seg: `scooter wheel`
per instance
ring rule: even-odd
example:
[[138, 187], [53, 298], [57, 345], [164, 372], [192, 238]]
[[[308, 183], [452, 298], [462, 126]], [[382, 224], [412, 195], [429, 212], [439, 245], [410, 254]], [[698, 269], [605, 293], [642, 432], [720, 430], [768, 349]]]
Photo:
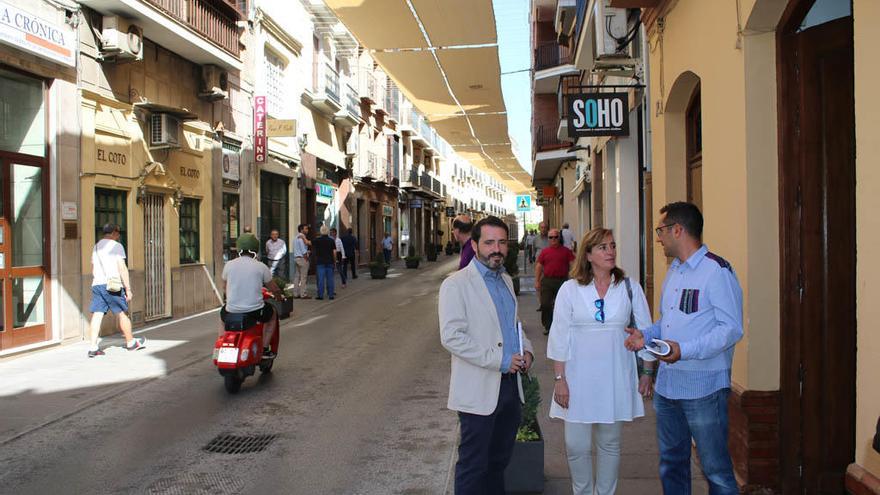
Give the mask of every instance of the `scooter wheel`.
[[274, 359], [271, 360], [268, 360], [268, 361], [259, 365], [259, 370], [260, 368], [261, 373], [270, 373], [274, 362]]
[[240, 389], [244, 379], [231, 375], [225, 375], [224, 378], [224, 385], [226, 389], [230, 394], [234, 394], [238, 393]]

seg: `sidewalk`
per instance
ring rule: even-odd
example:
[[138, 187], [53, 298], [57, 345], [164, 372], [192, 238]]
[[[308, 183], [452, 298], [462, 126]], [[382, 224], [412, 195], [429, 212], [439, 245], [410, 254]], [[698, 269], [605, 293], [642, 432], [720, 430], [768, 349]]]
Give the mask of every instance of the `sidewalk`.
[[[518, 299], [520, 316], [523, 320], [525, 330], [534, 347], [536, 355], [536, 365], [531, 373], [538, 378], [541, 385], [541, 409], [538, 416], [540, 425], [545, 438], [545, 495], [571, 494], [570, 477], [564, 445], [564, 426], [562, 421], [549, 419], [549, 410], [554, 380], [553, 367], [546, 357], [547, 337], [543, 335], [537, 299], [533, 288], [534, 277], [524, 275], [521, 279], [522, 292]], [[648, 399], [645, 403], [646, 416], [624, 425], [621, 452], [620, 474], [617, 495], [637, 495], [662, 493], [658, 472], [659, 457], [656, 439], [656, 422], [652, 402]], [[698, 467], [692, 464], [693, 494], [707, 494], [708, 489]]]
[[[87, 357], [88, 342], [77, 342], [0, 359], [0, 414], [0, 446], [28, 433], [136, 388], [150, 381], [163, 378], [176, 371], [210, 358], [218, 329], [218, 309], [207, 312], [138, 329], [134, 333], [147, 339], [147, 348], [139, 351], [125, 351], [121, 334], [103, 339], [100, 345], [107, 355], [91, 359]], [[359, 293], [391, 283], [408, 273], [403, 261], [394, 261], [385, 280], [371, 280], [368, 269], [359, 271], [359, 279], [349, 281], [347, 288], [342, 289], [337, 280], [335, 301], [295, 300], [293, 317], [282, 321], [282, 329], [318, 310], [355, 296]], [[409, 270], [414, 274], [439, 266], [448, 258], [442, 255], [436, 263], [426, 263], [418, 270]], [[314, 276], [310, 276], [309, 294], [315, 296]]]

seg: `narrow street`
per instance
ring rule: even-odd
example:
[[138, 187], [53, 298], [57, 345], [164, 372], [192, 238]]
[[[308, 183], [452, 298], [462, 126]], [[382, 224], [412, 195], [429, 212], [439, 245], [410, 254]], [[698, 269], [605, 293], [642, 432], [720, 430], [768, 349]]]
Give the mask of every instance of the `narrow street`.
[[[100, 368], [112, 360], [123, 374], [127, 367], [149, 369], [143, 362], [172, 357], [165, 365], [169, 370], [189, 355], [190, 364], [125, 392], [2, 445], [0, 483], [4, 494], [78, 493], [442, 493], [457, 432], [457, 417], [445, 408], [449, 357], [439, 344], [436, 313], [437, 287], [454, 265], [449, 261], [429, 264], [417, 271], [395, 268], [386, 280], [371, 280], [366, 272], [346, 289], [339, 289], [336, 301], [297, 301], [294, 317], [283, 324], [281, 352], [271, 376], [249, 377], [239, 395], [228, 396], [209, 358], [218, 315], [213, 313], [189, 320], [197, 335], [172, 349], [167, 343], [178, 339], [171, 326], [145, 333], [149, 348], [133, 355], [111, 347], [104, 362], [94, 359], [84, 364]], [[278, 434], [264, 452], [234, 455], [207, 452], [201, 449], [219, 434], [245, 435]], [[33, 417], [71, 396], [101, 396], [89, 388], [66, 390], [43, 398], [32, 393], [21, 402]], [[69, 356], [83, 368], [85, 346]], [[9, 397], [4, 389], [4, 409], [23, 397]], [[26, 427], [32, 418], [18, 421]], [[14, 368], [16, 361], [1, 364]], [[13, 434], [4, 427], [6, 439]], [[70, 373], [68, 381], [79, 378]]]

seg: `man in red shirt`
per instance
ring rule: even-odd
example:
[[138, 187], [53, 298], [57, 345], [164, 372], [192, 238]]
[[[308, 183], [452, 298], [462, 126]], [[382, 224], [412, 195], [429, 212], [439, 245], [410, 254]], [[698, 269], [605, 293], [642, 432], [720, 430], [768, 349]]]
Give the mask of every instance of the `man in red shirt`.
[[551, 229], [548, 236], [549, 244], [546, 248], [542, 249], [537, 259], [535, 270], [535, 288], [539, 295], [542, 323], [545, 329], [544, 334], [548, 335], [551, 326], [556, 296], [561, 286], [568, 278], [571, 262], [576, 259], [571, 250], [561, 244], [560, 231], [557, 229]]

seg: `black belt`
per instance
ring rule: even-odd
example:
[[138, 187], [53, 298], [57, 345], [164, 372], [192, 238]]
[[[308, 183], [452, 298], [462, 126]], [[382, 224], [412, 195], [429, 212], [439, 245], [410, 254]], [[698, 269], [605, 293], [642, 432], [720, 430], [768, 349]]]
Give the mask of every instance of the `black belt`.
[[517, 373], [502, 373], [501, 375], [502, 379], [507, 378], [515, 378], [517, 375]]

